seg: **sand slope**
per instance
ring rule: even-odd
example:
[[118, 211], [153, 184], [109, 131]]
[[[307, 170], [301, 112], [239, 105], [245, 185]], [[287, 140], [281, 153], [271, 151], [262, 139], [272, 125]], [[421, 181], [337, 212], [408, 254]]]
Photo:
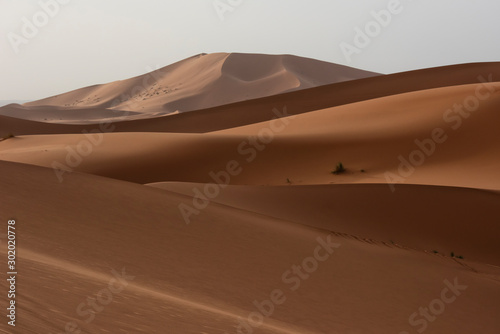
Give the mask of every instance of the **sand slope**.
[[[393, 95], [416, 91], [442, 87], [478, 83], [485, 81], [497, 82], [500, 77], [500, 68], [499, 63], [478, 63], [476, 64], [466, 64], [419, 70], [369, 78], [354, 80], [265, 97], [206, 109], [160, 117], [152, 115], [142, 115], [142, 117], [154, 117], [150, 119], [139, 119], [131, 121], [116, 121], [107, 126], [114, 132], [209, 132], [265, 121], [276, 117], [274, 109], [282, 109], [285, 105], [288, 113], [293, 115], [325, 108]], [[2, 116], [0, 111], [0, 135], [11, 133], [18, 135], [25, 134], [80, 133], [84, 131], [101, 130], [99, 125], [94, 124], [86, 125], [76, 125], [45, 123]], [[2, 107], [6, 114], [16, 113], [12, 106]], [[88, 123], [96, 123], [96, 118], [91, 121], [84, 121]], [[110, 119], [115, 115], [115, 111], [111, 111]], [[92, 113], [87, 118], [92, 119]], [[82, 117], [86, 117], [85, 112]]]
[[45, 122], [87, 123], [100, 121], [95, 118], [133, 119], [156, 116], [202, 109], [235, 102], [273, 95], [289, 91], [374, 76], [378, 74], [348, 67], [289, 55], [271, 55], [227, 53], [197, 55], [179, 62], [137, 77], [107, 84], [91, 86], [37, 101], [30, 102], [23, 105], [12, 105], [0, 109], [0, 115]]
[[[385, 184], [344, 184], [340, 185], [296, 186], [227, 186], [212, 201], [233, 207], [331, 231], [336, 231], [364, 238], [370, 238], [403, 245], [428, 252], [436, 251], [447, 256], [453, 252], [470, 260], [500, 265], [500, 250], [498, 246], [499, 238], [496, 234], [500, 227], [497, 214], [500, 201], [500, 192], [463, 188], [414, 185], [398, 185], [395, 192], [391, 193]], [[193, 197], [196, 189], [203, 193], [205, 184], [187, 183], [155, 183], [149, 185]]]
[[[339, 245], [331, 255], [299, 283], [282, 279], [283, 273], [314, 254], [318, 237], [328, 238], [329, 232], [214, 204], [205, 210], [188, 226], [183, 222], [177, 209], [178, 203], [189, 202], [189, 198], [138, 185], [73, 173], [62, 185], [51, 177], [51, 170], [2, 162], [0, 181], [3, 190], [1, 219], [16, 218], [20, 227], [19, 266], [23, 268], [25, 283], [18, 297], [19, 330], [26, 332], [62, 331], [69, 320], [88, 332], [134, 332], [163, 333], [165, 327], [176, 333], [236, 333], [239, 317], [245, 318], [256, 310], [252, 302], [268, 299], [272, 290], [282, 290], [285, 299], [255, 333], [370, 333], [414, 331], [419, 327], [409, 325], [409, 316], [440, 296], [446, 280], [467, 286], [435, 321], [427, 324], [427, 333], [496, 333], [499, 323], [493, 315], [499, 312], [500, 285], [498, 269], [374, 242], [332, 234], [331, 240]], [[112, 268], [121, 272], [123, 267], [127, 276], [135, 276], [125, 288], [88, 323], [75, 312], [78, 305], [108, 286]]]
[[[205, 134], [131, 133], [111, 133], [92, 136], [74, 135], [21, 136], [0, 142], [0, 159], [85, 172], [140, 183], [147, 183], [167, 181], [212, 182], [211, 172], [225, 171], [229, 161], [236, 161], [242, 170], [229, 181], [233, 184], [283, 185], [289, 182], [296, 184], [365, 183], [414, 183], [492, 189], [500, 189], [500, 180], [497, 176], [500, 168], [500, 137], [496, 127], [500, 119], [498, 112], [500, 97], [497, 92], [491, 93], [489, 98], [479, 103], [478, 108], [466, 118], [460, 116], [460, 127], [453, 129], [459, 123], [444, 121], [443, 114], [454, 105], [464, 101], [482, 86], [477, 84], [442, 88], [397, 95], [306, 113], [293, 117]], [[331, 173], [340, 160], [349, 171], [339, 176]], [[443, 130], [439, 138], [446, 138], [443, 143], [429, 143], [436, 128]], [[424, 149], [417, 145], [416, 140], [427, 143]], [[494, 91], [496, 83], [482, 87]], [[401, 158], [409, 165], [402, 168]], [[420, 152], [417, 158], [413, 157], [415, 150]], [[452, 113], [451, 117], [456, 118], [458, 114]]]

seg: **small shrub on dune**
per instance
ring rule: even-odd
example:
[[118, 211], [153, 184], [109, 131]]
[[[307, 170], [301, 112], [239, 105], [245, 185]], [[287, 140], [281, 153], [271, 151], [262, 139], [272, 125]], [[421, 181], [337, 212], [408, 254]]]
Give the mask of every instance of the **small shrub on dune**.
[[344, 167], [342, 162], [339, 162], [336, 166], [335, 170], [331, 171], [333, 172], [331, 173], [337, 175], [345, 172], [346, 171], [345, 167]]

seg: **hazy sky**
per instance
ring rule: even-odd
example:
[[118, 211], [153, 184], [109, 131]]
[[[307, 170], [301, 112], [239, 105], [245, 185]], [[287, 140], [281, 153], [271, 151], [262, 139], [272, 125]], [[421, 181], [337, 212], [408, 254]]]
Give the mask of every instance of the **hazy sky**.
[[[142, 74], [199, 53], [232, 52], [291, 54], [319, 59], [377, 72], [390, 73], [449, 64], [500, 60], [500, 44], [497, 36], [500, 31], [500, 0], [398, 0], [373, 0], [115, 0], [0, 0], [0, 100], [34, 100], [90, 85], [123, 79]], [[378, 24], [372, 11], [379, 13]]]

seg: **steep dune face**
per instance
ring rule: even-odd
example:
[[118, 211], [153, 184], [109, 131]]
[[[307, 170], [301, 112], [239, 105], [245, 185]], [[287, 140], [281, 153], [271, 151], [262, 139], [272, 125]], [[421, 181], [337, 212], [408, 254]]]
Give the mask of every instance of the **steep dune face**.
[[[198, 55], [140, 76], [126, 80], [88, 87], [37, 101], [27, 103], [22, 106], [12, 105], [0, 110], [0, 115], [47, 122], [85, 123], [94, 120], [98, 110], [107, 115], [102, 118], [129, 119], [157, 116], [208, 108], [235, 102], [268, 96], [290, 91], [374, 76], [378, 74], [348, 67], [289, 55], [268, 55], [228, 53], [217, 53], [206, 55]], [[66, 114], [75, 115], [74, 110], [78, 110], [79, 120]], [[28, 115], [25, 111], [27, 107], [33, 112]], [[132, 115], [124, 114], [127, 110]]]
[[[164, 333], [165, 327], [175, 333], [234, 334], [248, 326], [255, 333], [311, 334], [316, 333], [398, 333], [426, 328], [429, 333], [496, 333], [498, 320], [500, 289], [498, 268], [409, 249], [396, 245], [305, 226], [213, 203], [186, 225], [178, 209], [178, 205], [192, 202], [189, 197], [126, 182], [74, 173], [62, 185], [51, 177], [51, 171], [40, 167], [1, 162], [0, 185], [3, 191], [0, 206], [0, 220], [16, 218], [19, 227], [19, 266], [22, 270], [23, 284], [17, 297], [19, 322], [17, 329], [23, 332], [63, 332], [68, 323], [84, 332]], [[439, 321], [426, 321], [418, 310], [441, 298], [445, 311], [439, 313]], [[5, 251], [2, 247], [0, 264], [5, 265]], [[279, 197], [274, 199], [275, 206], [282, 205]], [[4, 279], [0, 287], [8, 289]], [[336, 217], [332, 217], [332, 224], [338, 223]], [[405, 232], [396, 231], [397, 237]]]

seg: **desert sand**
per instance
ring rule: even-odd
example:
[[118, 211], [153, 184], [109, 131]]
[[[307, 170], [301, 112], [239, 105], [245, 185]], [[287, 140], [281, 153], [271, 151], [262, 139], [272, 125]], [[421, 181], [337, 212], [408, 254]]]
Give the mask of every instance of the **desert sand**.
[[208, 108], [292, 91], [375, 76], [379, 74], [307, 58], [286, 55], [278, 56], [254, 54], [218, 53], [216, 54], [201, 54], [131, 79], [88, 87], [40, 100], [26, 103], [22, 105], [12, 104], [0, 110], [0, 115], [51, 123], [97, 123], [103, 119], [111, 119], [115, 121], [154, 117]]
[[[2, 221], [17, 220], [19, 282], [16, 330], [20, 333], [146, 333], [396, 333], [498, 333], [500, 329], [500, 223], [500, 135], [496, 128], [500, 120], [500, 63], [463, 64], [384, 75], [298, 57], [223, 53], [195, 56], [140, 77], [82, 89], [22, 105], [11, 104], [0, 109], [0, 185], [2, 190], [0, 213]], [[2, 245], [1, 264], [6, 267], [6, 249]], [[151, 85], [138, 89], [145, 79], [152, 78]], [[4, 322], [0, 332], [10, 333]], [[0, 286], [8, 291], [5, 279]], [[341, 161], [346, 170], [336, 168]]]

